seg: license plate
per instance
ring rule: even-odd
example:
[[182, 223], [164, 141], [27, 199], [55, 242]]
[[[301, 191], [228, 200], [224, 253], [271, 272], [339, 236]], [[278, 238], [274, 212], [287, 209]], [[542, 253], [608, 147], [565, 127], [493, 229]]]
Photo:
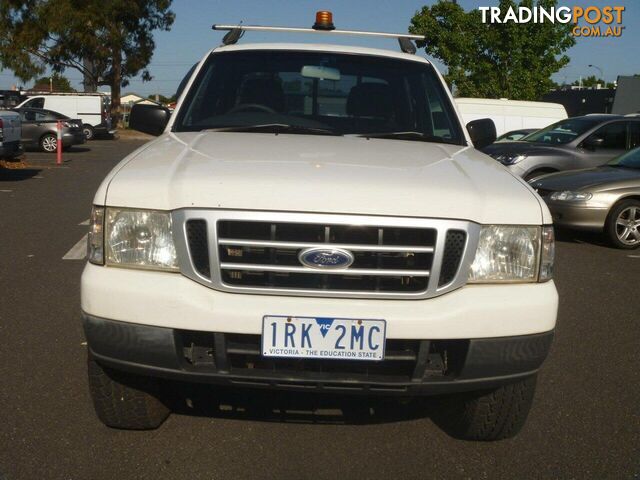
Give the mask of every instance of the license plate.
[[317, 358], [343, 360], [360, 360], [379, 361], [384, 359], [384, 353], [386, 333], [386, 322], [382, 320], [374, 320], [313, 317], [273, 316], [263, 316], [262, 350], [263, 356], [270, 357]]

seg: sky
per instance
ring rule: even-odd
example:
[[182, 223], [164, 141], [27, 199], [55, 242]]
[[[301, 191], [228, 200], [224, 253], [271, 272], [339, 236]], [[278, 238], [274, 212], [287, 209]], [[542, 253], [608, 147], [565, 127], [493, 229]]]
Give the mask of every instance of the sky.
[[[390, 0], [386, 1], [364, 0], [232, 0], [174, 0], [172, 8], [177, 17], [170, 32], [155, 32], [156, 49], [149, 69], [154, 79], [147, 83], [135, 77], [123, 92], [134, 92], [144, 96], [157, 93], [169, 96], [174, 93], [180, 81], [189, 68], [210, 49], [220, 44], [223, 33], [210, 30], [213, 23], [236, 23], [284, 26], [312, 26], [316, 10], [332, 10], [337, 28], [393, 32], [406, 32], [411, 18], [422, 6], [433, 4], [434, 0]], [[606, 81], [614, 81], [618, 75], [640, 74], [640, 0], [560, 0], [559, 5], [601, 6], [620, 5], [626, 7], [623, 16], [624, 34], [619, 38], [577, 38], [577, 44], [567, 52], [572, 62], [552, 77], [557, 83], [568, 83], [592, 75], [600, 76], [600, 72], [589, 64], [601, 67]], [[263, 42], [268, 41], [313, 42], [315, 37], [310, 35], [248, 32], [240, 42]], [[336, 36], [335, 42], [382, 48], [398, 49], [393, 40]], [[458, 0], [465, 11], [484, 6], [497, 5], [497, 0]], [[7, 69], [0, 72], [0, 89], [10, 88], [14, 84], [23, 85]], [[67, 70], [65, 74], [76, 88], [80, 89], [81, 74], [74, 70]], [[427, 56], [443, 71], [443, 65]]]

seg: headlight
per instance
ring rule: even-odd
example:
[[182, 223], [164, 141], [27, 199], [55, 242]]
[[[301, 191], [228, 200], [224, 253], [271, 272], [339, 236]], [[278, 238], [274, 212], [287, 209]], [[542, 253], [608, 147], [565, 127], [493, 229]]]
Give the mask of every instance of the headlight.
[[553, 226], [542, 226], [541, 247], [541, 256], [539, 277], [539, 281], [542, 282], [550, 280], [553, 278], [554, 263], [555, 257], [555, 238]]
[[105, 264], [110, 265], [173, 271], [178, 271], [176, 252], [172, 234], [171, 217], [168, 212], [123, 209], [117, 208], [107, 208], [105, 222]]
[[[488, 225], [481, 228], [479, 241], [474, 261], [469, 272], [469, 283], [528, 282], [545, 281], [551, 279], [553, 264], [553, 232], [552, 227], [503, 226]], [[544, 257], [544, 265], [541, 269], [541, 250]], [[544, 273], [544, 277], [539, 274]]]
[[553, 201], [567, 201], [569, 202], [586, 201], [591, 199], [593, 195], [587, 192], [561, 191], [556, 191], [551, 194], [549, 198]]
[[527, 158], [526, 154], [521, 153], [519, 154], [499, 154], [493, 157], [500, 162], [505, 165], [512, 165], [517, 163]]
[[103, 231], [104, 221], [104, 207], [93, 206], [90, 219], [90, 228], [88, 236], [88, 251], [87, 253], [89, 262], [100, 265], [104, 265], [104, 235]]

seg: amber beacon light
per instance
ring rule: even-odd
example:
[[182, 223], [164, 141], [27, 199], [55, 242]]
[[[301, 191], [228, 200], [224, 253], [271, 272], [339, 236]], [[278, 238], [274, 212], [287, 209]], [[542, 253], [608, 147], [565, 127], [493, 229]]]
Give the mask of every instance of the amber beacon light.
[[333, 23], [333, 19], [332, 12], [328, 11], [318, 11], [316, 14], [316, 19], [312, 29], [319, 30], [334, 30], [335, 28]]

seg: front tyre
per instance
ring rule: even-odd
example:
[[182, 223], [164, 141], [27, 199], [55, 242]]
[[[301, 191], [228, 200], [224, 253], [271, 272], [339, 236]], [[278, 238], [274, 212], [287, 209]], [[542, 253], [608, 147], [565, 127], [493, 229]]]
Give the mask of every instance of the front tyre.
[[114, 428], [138, 430], [154, 429], [160, 426], [167, 417], [171, 411], [157, 398], [160, 392], [159, 384], [155, 379], [133, 375], [128, 373], [113, 370], [100, 365], [89, 356], [88, 361], [88, 375], [90, 392], [97, 416], [105, 425]]
[[634, 249], [640, 246], [640, 201], [632, 199], [621, 201], [614, 205], [608, 216], [605, 226], [605, 231], [612, 246], [622, 249]]
[[521, 381], [507, 385], [491, 391], [475, 392], [453, 395], [442, 398], [436, 412], [433, 416], [434, 421], [453, 437], [466, 440], [487, 441], [494, 441], [513, 437], [520, 431], [525, 422], [532, 404], [536, 382], [536, 376], [534, 375]]

